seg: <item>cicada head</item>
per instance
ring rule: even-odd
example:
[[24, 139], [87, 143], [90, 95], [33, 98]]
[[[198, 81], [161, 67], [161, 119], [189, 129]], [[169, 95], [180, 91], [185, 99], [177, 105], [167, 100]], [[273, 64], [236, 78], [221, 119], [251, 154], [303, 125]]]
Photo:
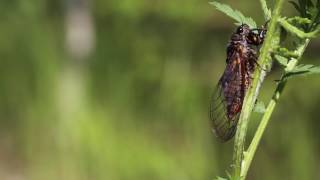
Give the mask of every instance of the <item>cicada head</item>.
[[238, 27], [236, 33], [240, 35], [245, 35], [245, 36], [249, 34], [251, 30], [250, 31], [250, 27], [246, 24], [242, 24], [242, 25]]

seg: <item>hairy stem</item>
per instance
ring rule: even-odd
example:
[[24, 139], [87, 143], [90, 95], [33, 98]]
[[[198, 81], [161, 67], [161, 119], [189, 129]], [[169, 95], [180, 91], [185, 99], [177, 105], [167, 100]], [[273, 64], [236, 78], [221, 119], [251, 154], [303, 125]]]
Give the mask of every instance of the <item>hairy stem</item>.
[[[244, 179], [246, 176], [241, 176], [241, 172], [243, 167], [247, 163], [243, 161], [243, 155], [245, 143], [245, 139], [247, 131], [247, 127], [249, 122], [249, 118], [253, 108], [258, 92], [260, 86], [265, 75], [264, 71], [258, 70], [254, 74], [254, 78], [252, 84], [252, 88], [249, 89], [245, 97], [244, 101], [243, 106], [239, 120], [235, 137], [234, 150], [233, 156], [234, 176], [237, 179]], [[279, 36], [279, 34], [277, 34], [278, 30], [277, 22], [280, 16], [281, 9], [283, 5], [283, 0], [278, 0], [275, 5], [270, 23], [268, 30], [267, 36], [262, 47], [258, 62], [264, 68], [269, 65], [271, 60], [270, 57], [270, 52], [275, 43], [276, 35]]]

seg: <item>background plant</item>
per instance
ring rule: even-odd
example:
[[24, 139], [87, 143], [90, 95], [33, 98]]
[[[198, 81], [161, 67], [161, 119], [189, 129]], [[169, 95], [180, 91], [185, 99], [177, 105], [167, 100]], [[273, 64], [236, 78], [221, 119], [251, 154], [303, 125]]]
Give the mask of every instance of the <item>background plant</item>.
[[[258, 63], [264, 68], [270, 67], [273, 59], [283, 66], [283, 74], [278, 82], [274, 93], [267, 107], [263, 113], [262, 118], [254, 136], [248, 148], [245, 151], [245, 141], [247, 128], [251, 112], [257, 97], [262, 80], [264, 79], [265, 73], [261, 71], [257, 70], [254, 75], [254, 80], [251, 88], [246, 95], [243, 108], [240, 117], [235, 138], [233, 167], [234, 171], [233, 176], [229, 175], [229, 179], [245, 179], [246, 177], [254, 155], [270, 118], [288, 80], [288, 79], [296, 76], [320, 73], [320, 67], [315, 65], [309, 65], [299, 64], [299, 63], [311, 38], [315, 38], [320, 33], [320, 4], [319, 0], [315, 1], [307, 0], [301, 0], [297, 3], [293, 1], [289, 1], [301, 15], [289, 18], [281, 17], [284, 0], [277, 0], [271, 14], [265, 1], [261, 0], [260, 2], [263, 10], [266, 21], [270, 20], [267, 36], [261, 49]], [[246, 23], [253, 28], [256, 28], [256, 24], [251, 18], [247, 18], [240, 12], [236, 10], [232, 10], [229, 6], [216, 2], [211, 3], [219, 10], [236, 20], [238, 24]], [[284, 30], [292, 36], [293, 42], [290, 48], [283, 45], [286, 40], [280, 33]], [[260, 102], [258, 105], [263, 106]]]
[[[74, 12], [81, 15], [89, 15], [91, 21], [93, 40], [90, 55], [80, 61], [71, 58], [66, 44], [69, 34], [66, 25], [70, 20], [80, 27], [91, 24], [68, 15], [69, 5], [77, 7], [87, 3], [81, 3], [77, 0], [64, 1], [44, 0], [1, 0], [0, 5], [0, 143], [0, 180], [20, 179], [25, 180], [165, 180], [171, 179], [196, 180], [211, 179], [217, 175], [224, 175], [232, 160], [233, 142], [221, 144], [211, 132], [208, 111], [210, 96], [225, 67], [225, 49], [231, 33], [237, 28], [233, 24], [234, 20], [217, 11], [205, 1], [193, 0], [163, 0], [159, 1], [141, 0], [80, 0], [90, 2], [84, 14], [83, 9]], [[320, 76], [297, 77], [290, 78], [265, 133], [248, 174], [248, 179], [269, 180], [298, 179], [319, 179], [320, 155], [319, 107], [320, 103]], [[222, 0], [232, 7], [240, 10], [255, 21], [258, 27], [264, 23], [263, 11], [259, 12], [260, 4], [251, 0]], [[269, 100], [283, 69], [275, 62], [273, 69], [267, 76], [259, 93], [260, 104]], [[319, 39], [312, 39], [303, 58], [303, 64], [318, 64], [320, 44]], [[252, 113], [246, 139], [251, 139], [259, 122], [261, 114]], [[288, 2], [284, 12], [291, 17], [296, 11]], [[81, 31], [80, 37], [89, 37]]]

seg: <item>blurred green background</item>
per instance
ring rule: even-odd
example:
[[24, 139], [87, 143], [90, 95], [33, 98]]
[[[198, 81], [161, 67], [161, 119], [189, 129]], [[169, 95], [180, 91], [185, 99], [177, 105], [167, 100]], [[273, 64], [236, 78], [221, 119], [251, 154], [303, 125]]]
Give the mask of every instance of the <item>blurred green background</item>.
[[[225, 170], [231, 170], [233, 142], [221, 144], [211, 132], [208, 112], [210, 97], [217, 82], [225, 67], [226, 46], [230, 36], [235, 28], [233, 21], [210, 6], [206, 0], [190, 0], [186, 1], [170, 0], [67, 0], [63, 1], [45, 0], [1, 0], [0, 5], [0, 135], [0, 180], [130, 180], [166, 180], [170, 179], [183, 180], [210, 180], [218, 175], [225, 176]], [[320, 123], [319, 118], [320, 90], [319, 75], [294, 79], [290, 81], [267, 129], [249, 172], [248, 179], [270, 180], [275, 179], [293, 179], [299, 180], [320, 179]], [[258, 2], [246, 0], [236, 1], [229, 0], [224, 2], [252, 17], [260, 24], [265, 23]], [[279, 78], [280, 68], [275, 66], [263, 85], [259, 99], [267, 102], [275, 86], [275, 80]], [[320, 41], [313, 41], [306, 52], [304, 62], [318, 64]], [[261, 115], [254, 113], [249, 132], [250, 138]], [[293, 14], [293, 9], [287, 2], [284, 14]]]

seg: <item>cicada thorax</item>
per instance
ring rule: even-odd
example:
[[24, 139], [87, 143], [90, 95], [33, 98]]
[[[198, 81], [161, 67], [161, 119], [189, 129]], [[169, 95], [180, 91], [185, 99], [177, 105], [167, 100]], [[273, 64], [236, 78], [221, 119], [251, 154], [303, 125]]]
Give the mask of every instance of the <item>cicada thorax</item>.
[[256, 33], [253, 31], [252, 31], [248, 34], [247, 39], [248, 44], [258, 46], [262, 44], [263, 43], [266, 32], [266, 30], [262, 29], [257, 31], [259, 32], [257, 33]]
[[224, 141], [231, 139], [235, 133], [237, 124], [242, 107], [245, 95], [252, 82], [252, 75], [257, 65], [257, 47], [263, 43], [262, 35], [266, 33], [258, 30], [257, 33], [252, 30], [245, 24], [238, 27], [236, 32], [232, 35], [227, 48], [227, 57], [226, 61], [227, 63], [226, 68], [218, 84], [211, 103], [210, 113], [210, 117], [213, 123], [213, 129], [219, 138]]

